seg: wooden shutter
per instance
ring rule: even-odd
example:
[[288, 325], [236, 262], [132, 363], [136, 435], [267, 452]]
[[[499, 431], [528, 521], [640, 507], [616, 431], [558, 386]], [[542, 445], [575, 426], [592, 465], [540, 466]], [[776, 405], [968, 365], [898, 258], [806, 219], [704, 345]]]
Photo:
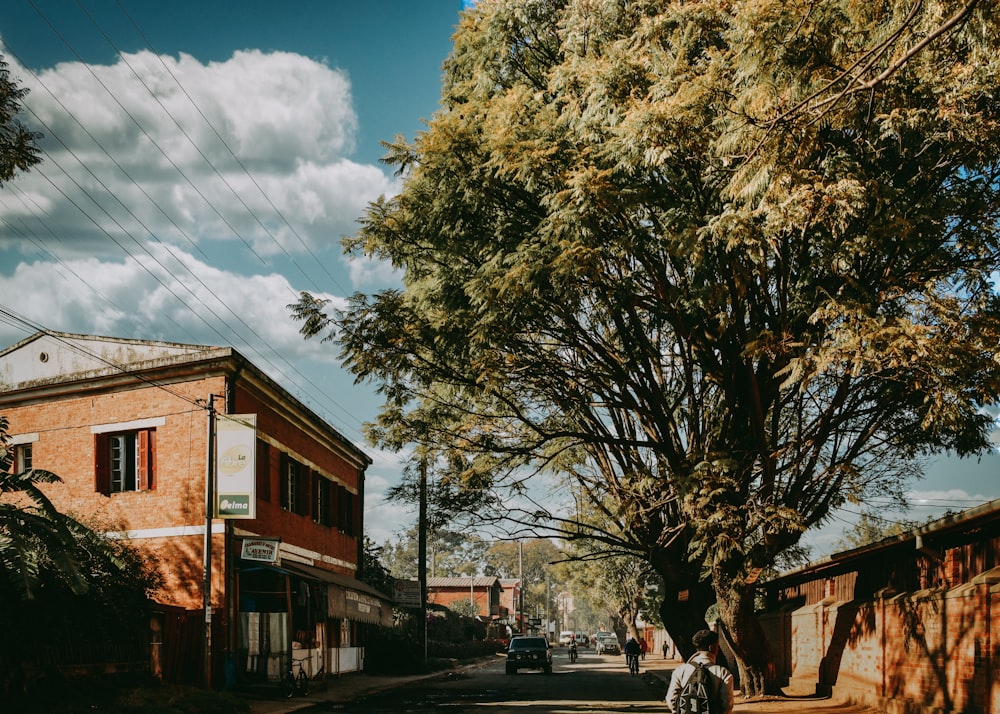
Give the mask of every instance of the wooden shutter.
[[256, 471], [255, 475], [256, 483], [256, 497], [259, 501], [270, 502], [270, 448], [268, 443], [258, 438], [256, 444], [256, 458], [255, 465]]
[[105, 494], [110, 494], [110, 454], [109, 435], [105, 433], [95, 434], [95, 491]]
[[304, 464], [296, 463], [296, 474], [295, 472], [297, 490], [296, 497], [297, 502], [296, 507], [296, 513], [307, 516], [310, 514], [311, 489], [310, 477], [310, 471]]
[[329, 525], [339, 528], [339, 497], [340, 493], [339, 488], [335, 483], [331, 482], [330, 484], [329, 513]]
[[288, 503], [289, 483], [289, 470], [288, 466], [289, 459], [287, 453], [281, 452], [279, 460], [279, 504], [282, 509], [289, 510], [292, 506]]
[[150, 490], [153, 486], [153, 479], [155, 459], [155, 430], [151, 429], [139, 430], [136, 435], [137, 441], [137, 490]]
[[326, 502], [326, 510], [324, 524], [328, 526], [334, 526], [336, 523], [336, 494], [337, 490], [334, 483], [328, 480], [326, 484], [327, 497]]
[[317, 523], [322, 523], [322, 496], [321, 489], [322, 487], [320, 474], [314, 470], [310, 470], [311, 490], [311, 501], [310, 514], [313, 521]]
[[348, 491], [346, 493], [348, 502], [346, 509], [348, 523], [345, 531], [347, 535], [352, 536], [356, 535], [356, 522], [355, 517], [356, 503], [358, 500], [354, 494]]

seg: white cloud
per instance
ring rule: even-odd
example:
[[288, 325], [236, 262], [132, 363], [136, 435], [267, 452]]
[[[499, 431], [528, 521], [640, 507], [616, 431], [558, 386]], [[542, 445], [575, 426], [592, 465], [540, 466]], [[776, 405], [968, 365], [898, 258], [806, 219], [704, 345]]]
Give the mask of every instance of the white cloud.
[[57, 238], [60, 255], [108, 253], [117, 249], [109, 237], [124, 244], [156, 238], [188, 247], [210, 240], [243, 240], [261, 256], [326, 248], [338, 250], [340, 236], [353, 232], [369, 201], [399, 188], [379, 167], [349, 161], [358, 127], [346, 74], [293, 52], [238, 51], [227, 61], [204, 64], [185, 54], [177, 58], [144, 52], [125, 55], [111, 66], [64, 63], [36, 74], [12, 64], [11, 71], [30, 91], [24, 123], [45, 135], [40, 143], [45, 153], [42, 164], [17, 179], [16, 190], [0, 198], [0, 238]]
[[403, 271], [395, 269], [388, 261], [373, 260], [365, 258], [350, 258], [346, 260], [351, 283], [355, 288], [374, 285], [402, 285]]
[[[269, 359], [275, 358], [264, 349], [268, 345], [280, 345], [284, 357], [332, 362], [334, 349], [319, 342], [303, 340], [286, 307], [298, 294], [283, 275], [273, 274], [247, 276], [205, 264], [187, 252], [155, 244], [141, 257], [115, 261], [92, 258], [67, 259], [57, 263], [42, 261], [21, 263], [11, 276], [0, 275], [0, 291], [5, 297], [5, 305], [48, 329], [73, 332], [144, 337], [213, 344], [250, 345]], [[331, 301], [332, 306], [343, 306], [343, 299], [332, 295], [316, 294]], [[0, 335], [11, 328], [0, 325]]]
[[407, 458], [406, 454], [371, 450], [359, 445], [374, 461], [366, 473], [365, 488], [365, 534], [377, 545], [381, 545], [388, 540], [394, 540], [398, 534], [408, 529], [415, 521], [415, 507], [410, 504], [386, 501], [386, 494], [389, 488], [399, 483]]

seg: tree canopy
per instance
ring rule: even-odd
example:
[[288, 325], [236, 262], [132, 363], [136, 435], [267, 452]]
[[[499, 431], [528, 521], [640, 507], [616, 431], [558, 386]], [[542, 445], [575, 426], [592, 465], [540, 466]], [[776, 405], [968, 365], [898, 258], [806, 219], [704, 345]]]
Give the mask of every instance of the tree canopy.
[[[371, 435], [384, 446], [415, 443], [462, 468], [455, 475], [476, 487], [521, 483], [526, 469], [556, 471], [586, 480], [614, 518], [616, 543], [649, 559], [675, 597], [662, 614], [709, 586], [739, 663], [743, 688], [751, 694], [776, 690], [774, 664], [752, 610], [757, 575], [846, 500], [896, 492], [931, 450], [973, 454], [986, 448], [990, 420], [982, 408], [996, 399], [998, 384], [997, 218], [1000, 160], [998, 19], [986, 2], [820, 0], [693, 1], [483, 0], [463, 16], [445, 70], [441, 109], [414, 140], [389, 143], [387, 160], [404, 178], [401, 194], [373, 203], [346, 249], [389, 261], [404, 272], [404, 289], [354, 297], [340, 315], [305, 294], [294, 312], [310, 335], [333, 329], [348, 368], [381, 388], [386, 402]], [[551, 514], [542, 508], [530, 517], [541, 524]]]
[[7, 63], [0, 54], [0, 186], [14, 178], [16, 173], [28, 170], [40, 161], [40, 152], [35, 142], [41, 135], [28, 129], [19, 121], [18, 116], [22, 109], [21, 102], [29, 90], [17, 85], [10, 75]]

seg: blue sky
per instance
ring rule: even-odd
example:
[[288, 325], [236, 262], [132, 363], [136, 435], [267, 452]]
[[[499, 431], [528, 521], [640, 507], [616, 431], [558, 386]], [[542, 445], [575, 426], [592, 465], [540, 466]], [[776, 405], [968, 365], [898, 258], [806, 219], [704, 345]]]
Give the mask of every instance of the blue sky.
[[[0, 4], [0, 48], [14, 77], [30, 90], [24, 122], [43, 134], [44, 163], [0, 190], [0, 304], [20, 319], [0, 319], [0, 346], [11, 345], [40, 327], [60, 331], [234, 346], [353, 440], [361, 441], [361, 425], [375, 416], [378, 402], [370, 386], [358, 385], [339, 367], [334, 346], [301, 339], [285, 308], [304, 289], [337, 302], [356, 291], [373, 291], [399, 283], [387, 266], [345, 259], [339, 245], [370, 201], [397, 190], [396, 178], [378, 161], [384, 152], [380, 142], [400, 134], [412, 139], [439, 106], [441, 72], [462, 7], [460, 0], [291, 1], [7, 0]], [[363, 447], [376, 461], [369, 471], [367, 519], [372, 537], [381, 542], [410, 517], [400, 507], [382, 502], [382, 493], [400, 477], [399, 458]]]
[[[24, 122], [43, 133], [44, 164], [0, 190], [0, 306], [16, 317], [0, 319], [0, 347], [12, 344], [39, 328], [84, 333], [206, 344], [231, 344], [360, 445], [362, 424], [375, 416], [378, 402], [370, 386], [358, 385], [339, 367], [334, 346], [302, 340], [285, 307], [304, 289], [339, 303], [355, 291], [372, 292], [399, 283], [386, 265], [344, 258], [339, 245], [371, 200], [399, 189], [395, 178], [380, 162], [382, 142], [400, 134], [411, 139], [437, 109], [442, 65], [463, 5], [460, 0], [289, 0], [285, 2], [199, 0], [4, 0], [0, 5], [0, 49], [16, 79], [30, 90]], [[999, 457], [977, 461], [940, 460], [931, 465], [927, 479], [914, 485], [915, 519], [997, 498]], [[366, 519], [370, 535], [379, 543], [413, 522], [407, 509], [382, 501], [385, 489], [399, 480], [400, 458], [362, 446], [375, 460], [368, 477]], [[835, 533], [852, 519], [853, 508], [841, 514], [815, 539], [817, 555], [829, 554]]]

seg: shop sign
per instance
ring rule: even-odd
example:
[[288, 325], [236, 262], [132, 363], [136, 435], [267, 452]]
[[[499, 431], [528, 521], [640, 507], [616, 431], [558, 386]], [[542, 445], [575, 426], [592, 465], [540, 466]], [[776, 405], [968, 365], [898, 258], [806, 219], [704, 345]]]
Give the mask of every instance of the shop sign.
[[256, 517], [255, 509], [256, 501], [256, 414], [219, 414], [216, 421], [215, 516], [224, 519], [252, 519]]
[[420, 583], [416, 580], [394, 580], [394, 600], [396, 604], [402, 607], [420, 607]]
[[242, 541], [241, 559], [269, 563], [276, 563], [278, 559], [279, 545], [280, 541], [276, 539], [257, 539], [247, 538]]

